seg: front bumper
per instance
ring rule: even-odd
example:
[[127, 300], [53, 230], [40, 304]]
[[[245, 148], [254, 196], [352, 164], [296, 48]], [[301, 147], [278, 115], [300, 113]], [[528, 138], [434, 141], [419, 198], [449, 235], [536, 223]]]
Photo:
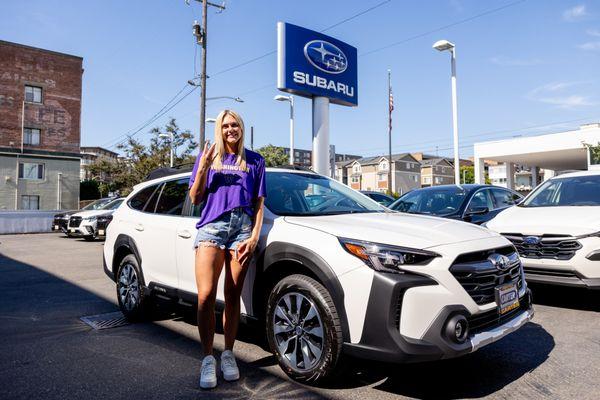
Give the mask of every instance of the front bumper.
[[67, 232], [68, 220], [69, 219], [59, 218], [54, 218], [51, 227], [51, 231], [55, 232], [60, 231], [64, 232], [65, 233]]
[[89, 224], [84, 222], [83, 222], [77, 227], [68, 226], [68, 233], [73, 236], [82, 237], [91, 237], [96, 235], [96, 223]]
[[[427, 277], [414, 274], [397, 275], [376, 273], [374, 277], [360, 343], [344, 343], [344, 351], [349, 355], [380, 361], [403, 363], [436, 360], [455, 357], [472, 352], [507, 335], [521, 327], [533, 317], [533, 309], [531, 303], [531, 293], [528, 289], [524, 290], [520, 298], [521, 307], [503, 317], [491, 315], [497, 312], [495, 308], [473, 314], [463, 304], [449, 304], [441, 308], [423, 336], [418, 339], [405, 336], [401, 333], [402, 313], [405, 312], [404, 295], [412, 288], [426, 289], [438, 285], [435, 281]], [[460, 344], [453, 342], [445, 333], [447, 322], [455, 316], [461, 314], [475, 327], [466, 340]]]

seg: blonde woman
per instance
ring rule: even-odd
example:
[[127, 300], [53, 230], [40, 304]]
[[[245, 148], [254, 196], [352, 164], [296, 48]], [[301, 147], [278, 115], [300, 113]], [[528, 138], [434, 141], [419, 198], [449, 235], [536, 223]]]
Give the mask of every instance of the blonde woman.
[[224, 110], [218, 116], [215, 123], [215, 140], [211, 147], [206, 143], [194, 166], [190, 180], [190, 199], [195, 204], [206, 202], [196, 226], [198, 231], [194, 244], [195, 252], [195, 271], [198, 294], [198, 328], [204, 355], [201, 369], [200, 388], [213, 388], [217, 385], [216, 360], [213, 355], [213, 343], [215, 327], [215, 315], [214, 311], [218, 278], [225, 267], [225, 310], [223, 314], [225, 349], [221, 356], [221, 369], [224, 379], [230, 381], [239, 379], [239, 371], [232, 351], [234, 344], [239, 322], [241, 292], [248, 265], [257, 245], [262, 224], [264, 200], [266, 195], [265, 174], [265, 160], [259, 154], [244, 148], [244, 125], [240, 115], [230, 110]]

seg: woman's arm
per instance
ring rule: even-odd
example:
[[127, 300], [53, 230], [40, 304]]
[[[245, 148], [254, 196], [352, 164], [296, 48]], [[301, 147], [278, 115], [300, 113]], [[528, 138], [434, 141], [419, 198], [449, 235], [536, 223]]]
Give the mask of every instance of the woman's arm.
[[244, 266], [254, 252], [257, 246], [260, 237], [260, 233], [262, 228], [264, 211], [264, 197], [258, 197], [255, 205], [254, 212], [254, 222], [251, 237], [245, 241], [240, 244], [238, 248], [238, 259], [241, 265]]
[[198, 167], [194, 181], [190, 189], [189, 194], [191, 200], [194, 205], [199, 205], [204, 195], [206, 185], [207, 173], [209, 169], [212, 162], [215, 145], [208, 147], [208, 140], [205, 144], [204, 149]]

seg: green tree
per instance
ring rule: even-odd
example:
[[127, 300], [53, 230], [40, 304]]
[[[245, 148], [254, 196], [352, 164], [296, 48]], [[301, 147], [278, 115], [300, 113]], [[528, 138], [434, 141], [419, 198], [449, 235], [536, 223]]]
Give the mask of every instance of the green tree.
[[590, 163], [594, 165], [599, 164], [600, 164], [600, 141], [597, 145], [593, 145], [585, 143], [584, 144], [587, 148], [589, 152], [590, 156]]
[[257, 152], [263, 156], [267, 167], [271, 167], [285, 165], [289, 164], [289, 156], [286, 155], [283, 147], [274, 146], [274, 145], [269, 144], [258, 149]]
[[151, 129], [149, 133], [151, 136], [150, 143], [147, 145], [129, 136], [126, 142], [116, 147], [125, 155], [116, 161], [99, 160], [89, 165], [89, 171], [100, 183], [100, 188], [103, 194], [109, 191], [125, 195], [131, 191], [134, 185], [144, 181], [147, 175], [155, 169], [169, 166], [170, 145], [170, 138], [160, 137], [164, 134], [173, 134], [173, 143], [175, 150], [174, 165], [182, 165], [195, 161], [191, 153], [198, 147], [189, 130], [182, 131], [173, 118], [162, 128], [156, 127]]
[[[475, 181], [474, 166], [461, 166], [460, 169], [460, 177], [461, 183], [466, 184], [471, 184], [475, 183]], [[485, 184], [491, 184], [488, 173], [485, 173], [484, 180]]]

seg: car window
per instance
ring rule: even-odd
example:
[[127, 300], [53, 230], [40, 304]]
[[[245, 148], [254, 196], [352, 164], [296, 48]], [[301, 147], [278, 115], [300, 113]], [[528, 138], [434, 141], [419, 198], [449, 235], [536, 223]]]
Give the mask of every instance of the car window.
[[600, 175], [591, 175], [589, 176], [580, 176], [561, 178], [556, 178], [545, 182], [533, 191], [521, 205], [525, 207], [575, 206], [596, 206], [600, 205]]
[[158, 188], [159, 184], [156, 184], [143, 189], [131, 198], [128, 203], [131, 208], [141, 211], [143, 211], [146, 204], [156, 189]]
[[327, 215], [353, 213], [385, 212], [384, 208], [374, 201], [338, 182], [316, 174], [310, 174], [278, 172], [276, 173], [267, 173], [266, 177], [267, 189], [266, 205], [273, 213], [281, 215]]
[[466, 212], [470, 212], [483, 207], [487, 207], [489, 211], [494, 209], [494, 207], [489, 189], [484, 189], [476, 192], [472, 197]]
[[520, 198], [519, 195], [508, 190], [497, 188], [493, 188], [495, 189], [491, 189], [492, 194], [494, 198], [495, 204], [495, 209], [509, 207], [516, 204]]
[[388, 205], [392, 202], [392, 200], [386, 196], [379, 194], [369, 194], [368, 196], [372, 198], [379, 203], [387, 206]]
[[441, 189], [414, 190], [406, 194], [389, 206], [393, 210], [410, 213], [438, 215], [447, 215], [456, 212], [462, 205], [466, 195], [465, 191], [458, 187], [450, 189], [445, 188]]
[[105, 205], [102, 209], [103, 210], [114, 210], [118, 208], [124, 200], [125, 199], [117, 199]]
[[157, 204], [155, 213], [159, 214], [174, 215], [181, 215], [186, 198], [187, 195], [189, 179], [181, 179], [176, 181], [170, 181], [165, 183], [160, 193], [160, 197]]

